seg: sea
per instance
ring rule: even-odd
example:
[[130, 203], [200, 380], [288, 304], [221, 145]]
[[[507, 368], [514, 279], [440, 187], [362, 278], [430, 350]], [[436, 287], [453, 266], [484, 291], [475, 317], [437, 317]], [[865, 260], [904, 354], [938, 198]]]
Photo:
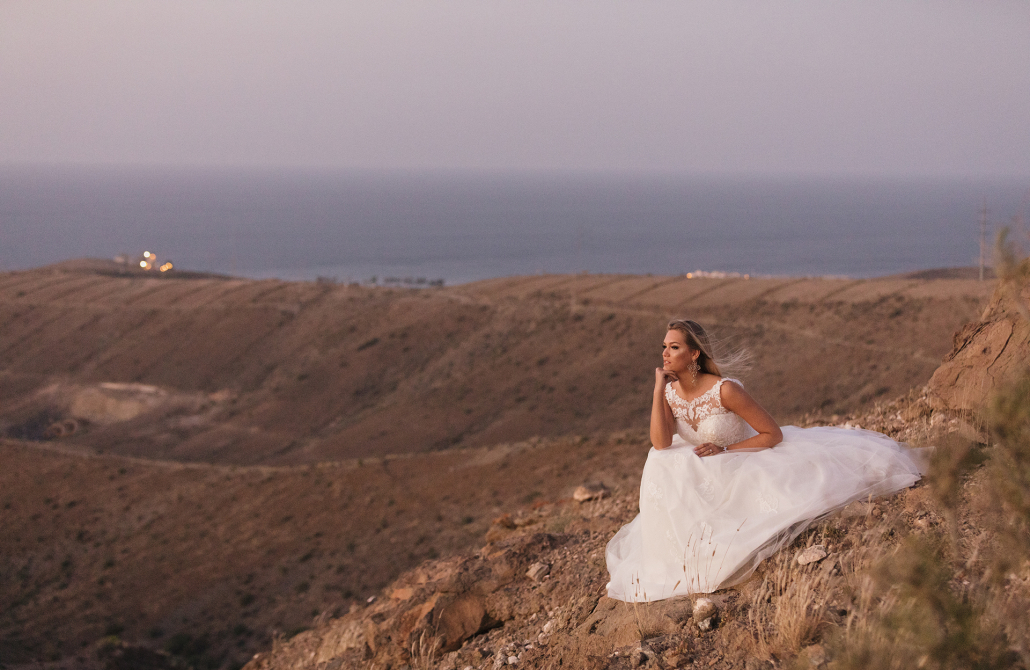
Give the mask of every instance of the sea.
[[7, 167], [0, 170], [0, 271], [21, 270], [79, 257], [136, 258], [146, 250], [178, 269], [248, 277], [349, 282], [431, 282], [452, 285], [488, 278], [543, 273], [621, 273], [675, 275], [699, 271], [771, 276], [843, 276], [859, 278], [978, 264], [982, 218], [986, 219], [989, 244], [1003, 225], [1024, 236], [1030, 205], [1030, 181], [1014, 179], [956, 179], [790, 178], [626, 174], [342, 172], [338, 171]]

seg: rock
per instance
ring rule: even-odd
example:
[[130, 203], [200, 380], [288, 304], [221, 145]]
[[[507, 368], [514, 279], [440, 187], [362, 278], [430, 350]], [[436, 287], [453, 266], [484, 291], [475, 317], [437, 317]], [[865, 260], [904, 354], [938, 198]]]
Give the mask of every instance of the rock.
[[979, 322], [967, 324], [954, 337], [954, 347], [934, 373], [928, 385], [928, 393], [931, 407], [936, 410], [965, 411], [980, 411], [992, 395], [1015, 375], [1025, 370], [1025, 361], [1030, 360], [1030, 323], [1020, 315], [1017, 299], [1030, 305], [1030, 283], [1022, 287], [1017, 297], [999, 287]]
[[610, 490], [602, 483], [593, 483], [579, 486], [575, 490], [573, 494], [573, 499], [580, 503], [593, 500], [598, 500], [606, 497], [610, 495]]
[[518, 657], [513, 655], [512, 656], [508, 656], [507, 660], [507, 664], [510, 665], [516, 665], [519, 661]]
[[824, 665], [828, 659], [825, 648], [819, 644], [814, 644], [802, 650], [800, 656], [806, 657], [810, 665], [817, 667]]
[[718, 612], [717, 607], [713, 601], [707, 598], [701, 597], [696, 600], [693, 607], [693, 620], [699, 624], [704, 621], [712, 618]]
[[796, 560], [799, 565], [807, 565], [824, 559], [828, 555], [824, 545], [812, 545], [798, 554]]
[[526, 571], [526, 576], [534, 582], [538, 582], [550, 573], [550, 565], [546, 564], [547, 563], [536, 562]]
[[631, 666], [635, 668], [639, 667], [647, 663], [651, 654], [651, 649], [643, 646], [639, 646], [633, 650], [630, 657]]
[[697, 623], [699, 630], [704, 631], [708, 631], [712, 629], [713, 625], [713, 618], [709, 617]]
[[442, 608], [438, 608], [436, 625], [437, 635], [441, 637], [441, 651], [446, 652], [455, 651], [468, 639], [497, 623], [487, 613], [484, 597], [473, 594], [466, 594], [449, 603]]

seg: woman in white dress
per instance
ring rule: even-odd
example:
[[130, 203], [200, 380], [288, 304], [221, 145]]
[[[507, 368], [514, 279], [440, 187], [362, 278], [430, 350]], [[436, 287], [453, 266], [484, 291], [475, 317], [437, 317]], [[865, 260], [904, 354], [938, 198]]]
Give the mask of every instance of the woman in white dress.
[[656, 370], [650, 433], [652, 445], [642, 474], [639, 515], [608, 542], [606, 555], [610, 578], [608, 596], [628, 602], [652, 601], [693, 593], [708, 593], [744, 581], [764, 559], [792, 541], [814, 521], [858, 499], [888, 494], [910, 486], [920, 479], [919, 469], [905, 448], [878, 432], [848, 429], [780, 427], [735, 379], [723, 378], [706, 331], [693, 320], [671, 321], [663, 346], [663, 367]]

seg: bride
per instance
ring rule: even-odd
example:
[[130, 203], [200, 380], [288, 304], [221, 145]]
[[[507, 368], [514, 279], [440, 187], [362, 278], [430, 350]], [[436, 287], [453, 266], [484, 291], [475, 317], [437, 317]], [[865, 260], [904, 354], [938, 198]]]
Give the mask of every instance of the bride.
[[628, 602], [653, 601], [691, 593], [707, 593], [739, 583], [749, 577], [761, 561], [789, 543], [815, 521], [855, 500], [888, 494], [910, 486], [920, 479], [919, 469], [907, 451], [886, 436], [870, 431], [820, 427], [816, 428], [778, 427], [772, 417], [745, 391], [739, 381], [722, 376], [706, 331], [693, 320], [671, 321], [663, 345], [663, 368], [657, 368], [649, 434], [653, 445], [643, 469], [638, 516], [608, 542], [606, 557], [610, 577], [608, 597]]

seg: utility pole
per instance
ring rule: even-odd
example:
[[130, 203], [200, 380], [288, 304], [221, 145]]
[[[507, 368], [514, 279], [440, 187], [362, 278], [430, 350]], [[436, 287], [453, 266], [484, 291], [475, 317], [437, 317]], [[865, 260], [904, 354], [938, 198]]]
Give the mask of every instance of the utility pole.
[[987, 245], [987, 219], [988, 211], [985, 197], [980, 212], [979, 226], [980, 224], [980, 245], [979, 268], [979, 279], [982, 283], [984, 279], [986, 261]]

